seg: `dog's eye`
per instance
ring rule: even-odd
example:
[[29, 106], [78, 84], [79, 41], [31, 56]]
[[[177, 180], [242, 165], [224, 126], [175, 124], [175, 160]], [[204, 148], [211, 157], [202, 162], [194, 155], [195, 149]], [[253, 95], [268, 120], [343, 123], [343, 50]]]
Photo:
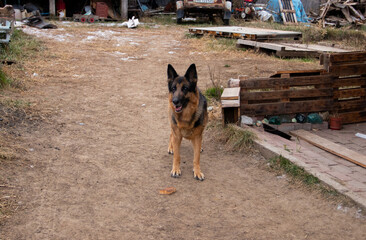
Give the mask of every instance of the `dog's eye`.
[[188, 90], [188, 88], [184, 86], [182, 87], [182, 91], [184, 91]]
[[174, 87], [176, 86], [172, 87], [172, 91], [175, 92], [176, 91], [176, 87]]

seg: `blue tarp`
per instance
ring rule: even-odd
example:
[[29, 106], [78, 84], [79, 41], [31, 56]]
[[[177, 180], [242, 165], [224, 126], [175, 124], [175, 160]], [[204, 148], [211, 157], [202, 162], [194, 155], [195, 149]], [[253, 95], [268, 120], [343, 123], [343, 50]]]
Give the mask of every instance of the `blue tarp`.
[[[308, 18], [306, 14], [305, 10], [301, 1], [302, 0], [292, 0], [294, 8], [294, 9], [296, 12], [296, 17], [298, 22], [308, 22]], [[272, 12], [273, 16], [275, 22], [283, 22], [280, 11], [279, 2], [278, 0], [269, 0], [268, 2], [267, 9], [268, 9]]]

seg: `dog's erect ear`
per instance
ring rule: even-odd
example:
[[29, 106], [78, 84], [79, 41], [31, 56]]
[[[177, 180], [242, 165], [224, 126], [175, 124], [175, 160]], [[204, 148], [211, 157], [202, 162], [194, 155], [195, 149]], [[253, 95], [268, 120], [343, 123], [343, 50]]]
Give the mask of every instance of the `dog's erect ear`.
[[168, 81], [170, 81], [176, 78], [178, 75], [172, 65], [168, 64], [167, 73], [168, 77]]
[[185, 75], [185, 77], [188, 81], [192, 83], [196, 83], [197, 81], [197, 73], [195, 64], [191, 64], [187, 71]]

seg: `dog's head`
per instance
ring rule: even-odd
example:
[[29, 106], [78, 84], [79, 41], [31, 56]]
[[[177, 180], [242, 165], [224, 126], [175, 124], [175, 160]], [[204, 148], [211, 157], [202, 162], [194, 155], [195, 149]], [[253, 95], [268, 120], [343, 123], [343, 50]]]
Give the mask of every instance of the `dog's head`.
[[195, 64], [191, 64], [184, 76], [179, 76], [176, 72], [174, 68], [169, 64], [167, 69], [168, 79], [168, 87], [170, 95], [170, 99], [172, 108], [174, 108], [175, 112], [178, 113], [182, 112], [187, 105], [191, 99], [192, 95], [196, 95], [197, 89], [196, 90], [197, 80], [197, 73]]

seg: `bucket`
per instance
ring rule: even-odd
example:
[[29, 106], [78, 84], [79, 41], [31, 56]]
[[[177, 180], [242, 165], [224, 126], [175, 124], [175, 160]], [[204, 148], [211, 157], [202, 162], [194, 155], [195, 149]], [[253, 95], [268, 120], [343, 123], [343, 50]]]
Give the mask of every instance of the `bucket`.
[[339, 117], [330, 117], [330, 129], [335, 130], [340, 130], [342, 127], [342, 119]]

